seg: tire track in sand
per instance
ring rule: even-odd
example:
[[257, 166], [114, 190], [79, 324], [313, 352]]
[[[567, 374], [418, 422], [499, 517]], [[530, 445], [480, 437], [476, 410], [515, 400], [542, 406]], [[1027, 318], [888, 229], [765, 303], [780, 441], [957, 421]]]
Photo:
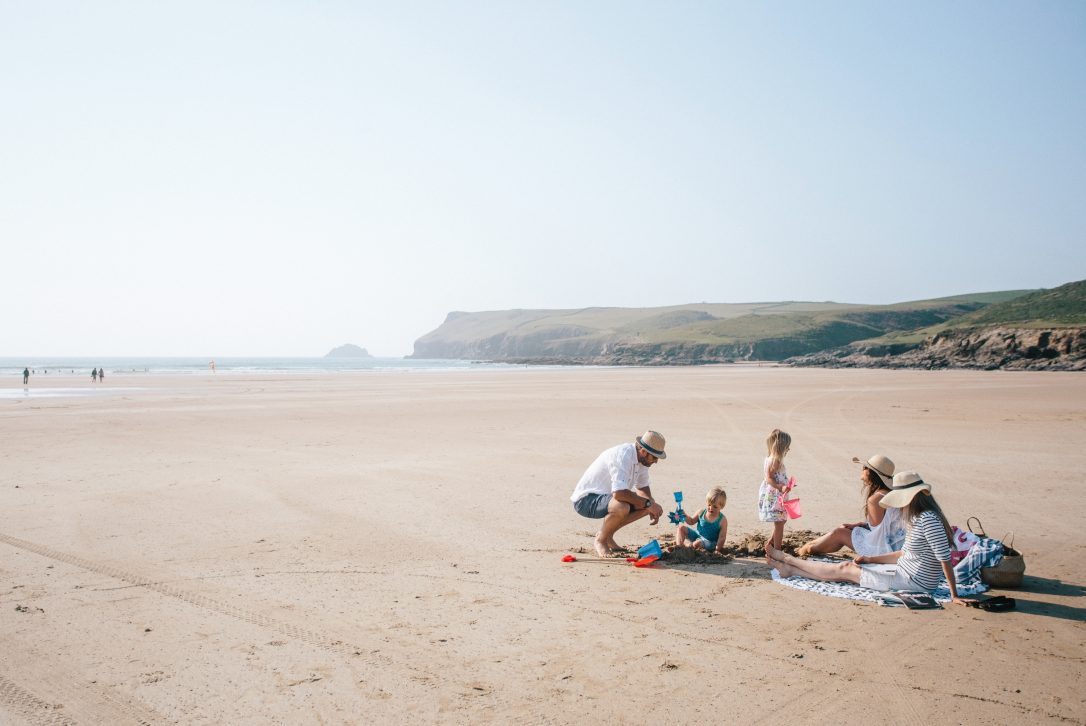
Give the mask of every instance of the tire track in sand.
[[[0, 707], [6, 706], [32, 723], [57, 724], [109, 724], [113, 726], [148, 726], [170, 722], [167, 718], [133, 697], [122, 695], [73, 673], [62, 663], [56, 662], [50, 655], [32, 647], [27, 648], [8, 642], [4, 653], [0, 655]], [[17, 650], [22, 657], [18, 666], [12, 665], [10, 656]]]
[[[126, 582], [219, 614], [277, 632], [287, 637], [344, 657], [351, 663], [360, 663], [379, 673], [409, 672], [409, 678], [417, 687], [427, 690], [439, 683], [466, 695], [478, 690], [477, 684], [455, 682], [440, 674], [410, 663], [401, 663], [381, 654], [376, 649], [364, 647], [318, 631], [274, 618], [243, 607], [220, 601], [198, 593], [191, 592], [172, 584], [129, 572], [117, 567], [95, 562], [0, 532], [0, 542], [41, 556]], [[498, 696], [498, 689], [490, 688], [488, 692], [497, 704], [505, 700]], [[378, 688], [371, 695], [377, 698], [385, 697], [385, 692]], [[397, 679], [397, 683], [402, 685], [406, 679]]]
[[78, 723], [70, 719], [58, 710], [64, 706], [45, 701], [19, 685], [0, 675], [0, 706], [21, 717], [31, 724], [66, 726], [70, 725], [74, 726]]

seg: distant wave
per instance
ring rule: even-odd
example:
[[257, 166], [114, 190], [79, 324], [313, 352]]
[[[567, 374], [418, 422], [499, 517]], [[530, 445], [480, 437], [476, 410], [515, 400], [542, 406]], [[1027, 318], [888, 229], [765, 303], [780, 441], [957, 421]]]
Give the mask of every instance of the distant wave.
[[40, 376], [53, 374], [68, 375], [78, 374], [90, 376], [93, 369], [104, 369], [107, 382], [111, 375], [153, 374], [192, 375], [221, 375], [263, 373], [329, 374], [364, 371], [447, 371], [523, 367], [486, 361], [385, 358], [346, 359], [342, 358], [252, 357], [233, 357], [215, 358], [215, 372], [210, 369], [210, 359], [183, 357], [104, 357], [100, 358], [74, 357], [41, 357], [13, 358], [0, 358], [0, 376], [21, 376], [24, 368], [29, 368], [34, 378], [41, 382]]

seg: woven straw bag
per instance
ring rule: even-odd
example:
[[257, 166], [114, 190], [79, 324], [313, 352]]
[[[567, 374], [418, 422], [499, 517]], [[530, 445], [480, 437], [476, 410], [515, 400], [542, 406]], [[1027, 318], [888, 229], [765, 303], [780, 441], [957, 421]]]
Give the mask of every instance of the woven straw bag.
[[[1004, 545], [1004, 556], [995, 566], [981, 568], [981, 578], [983, 582], [993, 587], [1006, 588], [1014, 588], [1022, 586], [1025, 569], [1025, 564], [1023, 555], [1013, 547], [1014, 536], [1013, 532], [1005, 535], [1002, 541]], [[971, 517], [967, 521], [967, 526], [971, 532], [982, 537], [987, 537], [979, 518]], [[977, 529], [972, 528], [975, 520]]]

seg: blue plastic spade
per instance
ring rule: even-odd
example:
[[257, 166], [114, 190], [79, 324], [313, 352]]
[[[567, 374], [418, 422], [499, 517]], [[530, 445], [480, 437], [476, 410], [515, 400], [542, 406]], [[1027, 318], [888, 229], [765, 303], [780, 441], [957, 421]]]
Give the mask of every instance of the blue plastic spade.
[[673, 524], [680, 524], [685, 521], [685, 514], [682, 507], [683, 496], [683, 492], [679, 491], [673, 493], [677, 505], [676, 510], [668, 514], [669, 521]]

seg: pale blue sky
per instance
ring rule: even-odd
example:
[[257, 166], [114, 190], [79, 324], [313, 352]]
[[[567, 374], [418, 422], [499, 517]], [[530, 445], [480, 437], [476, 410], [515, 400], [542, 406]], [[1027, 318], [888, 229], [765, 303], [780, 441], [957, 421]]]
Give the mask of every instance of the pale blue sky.
[[1086, 2], [625, 2], [151, 2], [0, 2], [0, 303], [5, 311], [0, 355], [317, 355], [348, 341], [385, 355], [402, 355], [451, 310], [802, 300], [887, 303], [968, 292], [1055, 286], [1086, 275]]

